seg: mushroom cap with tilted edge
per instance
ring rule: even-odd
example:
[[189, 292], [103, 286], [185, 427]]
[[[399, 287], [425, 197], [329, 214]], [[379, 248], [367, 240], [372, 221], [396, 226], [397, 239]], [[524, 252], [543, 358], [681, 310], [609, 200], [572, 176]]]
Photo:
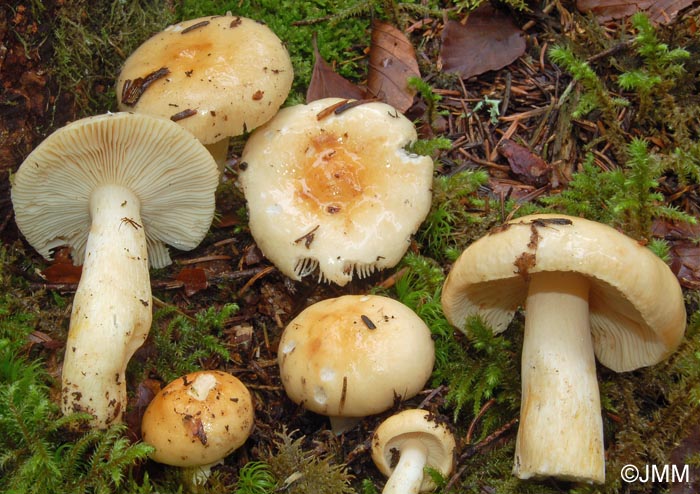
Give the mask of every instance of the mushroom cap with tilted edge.
[[[393, 489], [392, 482], [407, 488], [409, 484], [408, 478], [414, 477], [414, 483], [422, 478], [418, 490], [411, 490], [406, 492], [423, 492], [435, 489], [435, 484], [429, 475], [423, 475], [423, 467], [429, 467], [439, 472], [444, 476], [450, 475], [454, 467], [454, 454], [456, 447], [455, 437], [446, 425], [437, 421], [428, 410], [414, 409], [407, 409], [389, 417], [381, 423], [372, 436], [371, 451], [373, 461], [382, 474], [389, 478], [384, 493], [389, 492], [399, 494], [406, 491]], [[417, 466], [420, 472], [411, 472], [400, 471], [395, 461], [396, 454], [406, 454], [407, 447], [417, 447], [421, 452], [422, 460]]]
[[455, 262], [443, 286], [442, 305], [446, 318], [462, 331], [469, 316], [479, 315], [496, 333], [505, 330], [517, 309], [523, 305], [525, 318], [521, 363], [521, 406], [513, 472], [520, 478], [555, 477], [578, 482], [604, 483], [605, 479], [604, 437], [595, 357], [608, 368], [620, 372], [655, 364], [666, 358], [679, 346], [685, 330], [686, 316], [683, 295], [678, 281], [667, 265], [647, 248], [609, 226], [577, 217], [550, 214], [526, 216], [506, 222], [469, 246]]
[[127, 187], [138, 197], [141, 207], [141, 217], [146, 235], [150, 265], [159, 268], [172, 263], [166, 244], [181, 250], [191, 250], [199, 244], [209, 230], [215, 209], [215, 194], [218, 178], [216, 166], [211, 157], [195, 138], [166, 119], [126, 112], [119, 112], [84, 118], [71, 123], [53, 133], [30, 154], [14, 176], [11, 193], [17, 225], [29, 243], [45, 258], [50, 259], [52, 249], [62, 246], [70, 246], [74, 264], [82, 264], [91, 221], [89, 210], [90, 195], [94, 188], [103, 184], [115, 184]]
[[266, 25], [247, 18], [228, 14], [187, 20], [170, 26], [148, 39], [128, 57], [119, 75], [116, 88], [119, 109], [147, 113], [173, 119], [196, 136], [202, 143], [209, 146], [228, 142], [228, 138], [254, 129], [274, 116], [287, 97], [293, 81], [293, 69], [289, 55], [281, 41]]
[[374, 295], [346, 295], [320, 301], [306, 308], [288, 324], [283, 333], [278, 348], [278, 360], [283, 387], [291, 400], [314, 412], [331, 417], [333, 429], [340, 430], [332, 421], [344, 417], [359, 418], [388, 410], [397, 399], [404, 400], [416, 395], [424, 386], [431, 374], [434, 362], [434, 345], [429, 328], [410, 308], [391, 298]]
[[206, 466], [218, 462], [243, 445], [254, 427], [254, 408], [250, 392], [238, 378], [226, 372], [212, 370], [194, 372], [176, 379], [170, 383], [157, 394], [148, 406], [143, 417], [141, 427], [143, 441], [156, 448], [150, 459], [164, 464], [183, 467]]
[[555, 214], [537, 214], [511, 220], [470, 245], [454, 264], [445, 282], [442, 294], [442, 304], [445, 315], [455, 327], [462, 329], [468, 317], [479, 314], [497, 333], [504, 331], [525, 299], [530, 275], [543, 272], [574, 272], [585, 276], [591, 284], [589, 306], [590, 322], [596, 358], [604, 365], [617, 372], [628, 371], [660, 362], [673, 352], [681, 342], [686, 327], [686, 314], [682, 292], [677, 279], [669, 267], [646, 247], [609, 226], [581, 218]]
[[432, 193], [433, 163], [431, 158], [412, 154], [405, 148], [418, 138], [413, 124], [393, 107], [379, 102], [350, 101], [334, 98], [326, 98], [302, 105], [284, 108], [269, 122], [252, 133], [242, 153], [239, 178], [249, 209], [251, 232], [261, 250], [284, 275], [297, 280], [318, 270], [319, 279], [345, 285], [356, 275], [360, 277], [397, 264], [409, 246], [411, 238], [429, 212]]

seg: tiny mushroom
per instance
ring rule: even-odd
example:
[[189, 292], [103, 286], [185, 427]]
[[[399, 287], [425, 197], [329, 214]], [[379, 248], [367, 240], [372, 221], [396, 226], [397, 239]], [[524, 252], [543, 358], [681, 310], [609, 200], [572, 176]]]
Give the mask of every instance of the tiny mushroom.
[[[382, 494], [415, 494], [434, 490], [436, 486], [430, 476], [425, 475], [425, 467], [432, 468], [444, 476], [450, 475], [454, 467], [454, 455], [456, 443], [453, 435], [445, 424], [437, 422], [427, 410], [408, 409], [391, 416], [381, 423], [374, 433], [371, 444], [373, 461], [377, 467], [388, 479]], [[398, 462], [394, 461], [398, 453]]]
[[281, 40], [265, 25], [250, 19], [229, 14], [188, 20], [168, 27], [147, 40], [128, 57], [118, 78], [116, 90], [119, 108], [124, 111], [144, 112], [172, 119], [194, 134], [210, 151], [222, 170], [228, 148], [229, 138], [252, 130], [274, 116], [287, 97], [293, 81], [293, 69], [289, 55]]
[[524, 302], [525, 316], [522, 358], [522, 397], [519, 429], [516, 441], [514, 472], [520, 478], [552, 476], [570, 480], [603, 483], [605, 478], [603, 432], [595, 360], [618, 373], [661, 362], [678, 347], [685, 331], [686, 316], [682, 292], [677, 279], [667, 265], [644, 246], [607, 225], [575, 217], [549, 214], [527, 216], [509, 221], [470, 245], [454, 264], [443, 286], [442, 303], [447, 320], [462, 331], [469, 316], [479, 315], [497, 332], [504, 331], [520, 305]]
[[94, 427], [103, 428], [120, 421], [126, 405], [125, 369], [130, 358], [147, 337], [151, 324], [152, 306], [149, 266], [162, 267], [172, 262], [164, 243], [186, 250], [195, 248], [208, 231], [214, 212], [218, 172], [212, 156], [191, 134], [167, 119], [128, 113], [115, 113], [78, 120], [54, 132], [25, 159], [13, 179], [12, 196], [17, 225], [29, 243], [44, 257], [50, 258], [52, 249], [64, 245], [71, 246], [73, 262], [84, 266], [74, 299], [62, 373], [62, 408], [65, 413], [80, 411], [92, 413]]
[[331, 427], [337, 434], [349, 429], [365, 416], [380, 413], [392, 407], [396, 400], [404, 400], [416, 395], [424, 386], [431, 374], [434, 362], [434, 345], [429, 328], [410, 308], [391, 298], [374, 295], [347, 295], [315, 303], [304, 310], [286, 326], [279, 343], [278, 360], [283, 385], [289, 398], [309, 410], [330, 417]]
[[198, 472], [193, 479], [196, 484], [207, 479], [211, 468], [245, 443], [252, 431], [254, 424], [254, 408], [250, 392], [238, 378], [226, 372], [212, 370], [194, 372], [178, 378], [170, 383], [157, 394], [148, 406], [142, 418], [141, 428], [143, 441], [155, 448], [150, 458], [155, 461], [172, 466], [197, 468]]
[[396, 264], [407, 250], [412, 236], [429, 212], [432, 192], [433, 163], [431, 158], [412, 154], [405, 148], [418, 138], [413, 124], [395, 109], [385, 103], [328, 98], [282, 109], [272, 120], [252, 133], [242, 153], [239, 179], [248, 204], [251, 233], [263, 253], [288, 277], [297, 280], [318, 270], [318, 278], [344, 286], [356, 273], [360, 278]]

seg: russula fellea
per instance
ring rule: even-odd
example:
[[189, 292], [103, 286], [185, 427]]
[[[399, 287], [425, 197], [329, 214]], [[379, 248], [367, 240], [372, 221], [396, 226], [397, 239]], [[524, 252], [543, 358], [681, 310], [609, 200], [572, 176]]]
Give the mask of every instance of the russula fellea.
[[269, 122], [252, 133], [243, 149], [239, 179], [248, 204], [251, 233], [261, 250], [284, 275], [297, 280], [318, 270], [320, 279], [344, 285], [356, 274], [361, 277], [396, 264], [408, 248], [410, 239], [430, 210], [433, 167], [432, 158], [411, 154], [405, 148], [418, 137], [413, 124], [394, 108], [384, 103], [348, 101], [335, 98], [326, 98], [306, 104], [284, 108]]
[[144, 112], [172, 119], [194, 134], [210, 151], [222, 169], [230, 138], [254, 129], [274, 116], [287, 97], [293, 81], [293, 69], [289, 55], [279, 38], [265, 25], [247, 18], [227, 14], [189, 20], [170, 26], [148, 39], [127, 58], [119, 75], [116, 90], [119, 108], [124, 111]]
[[287, 394], [291, 400], [318, 414], [329, 416], [333, 432], [340, 433], [354, 426], [362, 417], [382, 412], [390, 408], [398, 400], [407, 399], [417, 394], [424, 386], [431, 374], [434, 362], [434, 345], [429, 328], [410, 308], [391, 298], [374, 295], [347, 295], [335, 298], [323, 300], [306, 308], [285, 327], [278, 348], [278, 360], [282, 382]]
[[[454, 468], [454, 454], [456, 443], [453, 435], [445, 424], [437, 422], [427, 410], [407, 409], [389, 417], [379, 425], [373, 435], [371, 445], [372, 459], [377, 467], [388, 479], [382, 494], [414, 494], [431, 491], [436, 487], [430, 476], [426, 475], [424, 468], [429, 467], [439, 472], [444, 476], [448, 476]], [[398, 454], [398, 462], [395, 461]]]
[[181, 467], [198, 467], [204, 474], [195, 478], [204, 480], [208, 475], [209, 469], [244, 444], [251, 433], [254, 425], [254, 408], [250, 392], [238, 378], [226, 372], [212, 370], [194, 372], [176, 379], [170, 383], [157, 394], [148, 406], [142, 418], [141, 428], [143, 441], [153, 446], [155, 450], [150, 458], [160, 463]]
[[519, 306], [524, 303], [525, 315], [524, 341], [522, 353], [522, 397], [520, 423], [516, 444], [514, 473], [521, 478], [554, 476], [569, 480], [602, 483], [605, 478], [603, 435], [595, 355], [601, 364], [619, 373], [659, 363], [678, 347], [685, 331], [686, 317], [681, 287], [669, 267], [648, 249], [609, 226], [576, 217], [549, 214], [525, 216], [505, 223], [469, 246], [454, 264], [443, 286], [442, 303], [447, 320], [462, 330], [468, 317], [479, 314], [497, 333], [505, 330]]
[[212, 156], [191, 134], [167, 119], [131, 113], [115, 113], [78, 120], [52, 133], [23, 162], [13, 179], [12, 199], [18, 226], [28, 242], [44, 257], [50, 258], [52, 249], [64, 245], [70, 246], [74, 263], [83, 265], [81, 278], [74, 298], [62, 374], [62, 408], [65, 413], [83, 411], [94, 415], [93, 425], [102, 429], [120, 420], [126, 404], [125, 371], [129, 359], [146, 338], [150, 329], [152, 313], [149, 266], [162, 267], [171, 262], [165, 243], [186, 251], [197, 246], [208, 230], [214, 214], [214, 196], [218, 181], [218, 171]]

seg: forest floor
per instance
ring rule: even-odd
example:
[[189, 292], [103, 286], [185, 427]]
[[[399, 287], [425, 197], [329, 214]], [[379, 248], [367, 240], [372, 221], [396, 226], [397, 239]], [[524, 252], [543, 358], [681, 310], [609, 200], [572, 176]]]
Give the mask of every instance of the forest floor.
[[[700, 338], [698, 310], [700, 281], [700, 227], [693, 222], [700, 212], [700, 8], [691, 4], [667, 17], [654, 11], [651, 24], [633, 24], [629, 16], [596, 17], [580, 12], [572, 2], [528, 2], [525, 11], [505, 2], [471, 30], [466, 46], [459, 27], [468, 22], [468, 8], [418, 9], [419, 3], [344, 2], [348, 10], [303, 9], [304, 2], [286, 2], [277, 10], [262, 2], [150, 2], [142, 8], [127, 2], [44, 1], [0, 5], [0, 226], [3, 296], [0, 311], [0, 372], [0, 432], [4, 432], [0, 487], [12, 492], [42, 469], [32, 463], [44, 446], [56, 461], [54, 492], [379, 492], [385, 481], [368, 456], [372, 432], [384, 418], [402, 408], [423, 407], [448, 420], [458, 439], [456, 469], [441, 481], [438, 492], [697, 492], [700, 481], [697, 414], [700, 410]], [[98, 447], [115, 439], [95, 438], [80, 452], [75, 446], [88, 434], [84, 429], [49, 427], [59, 416], [60, 377], [72, 299], [81, 272], [60, 249], [52, 262], [44, 259], [24, 240], [15, 223], [10, 195], [11, 177], [31, 151], [52, 132], [77, 118], [116, 110], [113, 85], [124, 58], [153, 32], [183, 19], [229, 11], [264, 21], [278, 32], [292, 54], [297, 77], [288, 105], [338, 91], [340, 76], [359, 89], [373, 85], [369, 59], [382, 38], [372, 37], [373, 20], [403, 31], [413, 49], [392, 54], [395, 62], [415, 63], [422, 82], [409, 91], [410, 103], [402, 110], [412, 120], [435, 163], [434, 207], [399, 265], [342, 287], [318, 282], [314, 276], [292, 282], [262, 255], [248, 229], [244, 197], [236, 182], [244, 137], [233, 142], [217, 197], [216, 219], [202, 245], [189, 252], [173, 252], [174, 264], [151, 272], [155, 317], [150, 337], [134, 356], [127, 371], [129, 403], [120, 436], [139, 442], [142, 412], [159, 388], [183, 373], [199, 369], [221, 369], [236, 375], [255, 397], [255, 428], [248, 442], [216, 468], [208, 485], [191, 486], [176, 471], [139, 456], [114, 467], [119, 481], [90, 466]], [[599, 365], [608, 468], [605, 485], [595, 486], [554, 480], [520, 481], [511, 475], [519, 402], [519, 358], [523, 317], [518, 316], [504, 337], [444, 330], [444, 317], [439, 313], [439, 289], [457, 255], [480, 236], [510, 218], [538, 211], [570, 214], [607, 223], [648, 246], [668, 262], [684, 291], [689, 325], [679, 353], [658, 366], [618, 375]], [[373, 292], [397, 298], [431, 318], [439, 361], [425, 391], [337, 437], [330, 431], [327, 418], [304, 410], [286, 397], [277, 366], [277, 344], [286, 325], [308, 305], [330, 297]], [[39, 362], [46, 410], [33, 418], [34, 431], [18, 432], [30, 398], [12, 395], [10, 361]], [[624, 464], [692, 466], [685, 481], [623, 482], [619, 471]], [[245, 487], [240, 469], [254, 460], [273, 464], [273, 483]], [[317, 33], [318, 52], [329, 65], [314, 64], [311, 34]], [[304, 481], [289, 481], [285, 468], [304, 470]], [[476, 54], [487, 60], [466, 69], [461, 62]], [[64, 455], [73, 448], [77, 466], [69, 472]], [[562, 48], [558, 57], [550, 57], [553, 46]], [[477, 71], [460, 78], [456, 71]]]

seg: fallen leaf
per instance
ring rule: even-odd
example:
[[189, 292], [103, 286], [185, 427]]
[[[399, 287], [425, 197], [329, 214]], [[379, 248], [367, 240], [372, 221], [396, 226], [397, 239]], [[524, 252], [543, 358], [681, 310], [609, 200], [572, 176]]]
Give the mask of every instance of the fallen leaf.
[[187, 296], [191, 296], [198, 292], [207, 288], [208, 286], [207, 276], [204, 270], [200, 268], [183, 268], [176, 277], [177, 280], [183, 282], [185, 293]]
[[362, 99], [364, 96], [364, 90], [346, 79], [336, 72], [322, 57], [317, 46], [316, 38], [314, 37], [312, 41], [315, 61], [308, 89], [306, 95], [306, 103], [329, 97], [334, 97], [350, 99]]
[[[683, 438], [676, 448], [671, 451], [670, 465], [677, 467], [679, 477], [683, 476], [685, 477], [675, 482], [671, 482], [669, 494], [694, 494], [700, 491], [700, 468], [693, 462], [693, 458], [700, 452], [700, 424], [696, 424], [689, 432], [687, 436]], [[684, 468], [687, 468], [687, 475], [684, 476]]]
[[685, 223], [672, 222], [658, 219], [652, 224], [652, 232], [654, 236], [665, 239], [670, 245], [671, 269], [676, 275], [681, 285], [691, 289], [700, 289], [700, 246], [698, 242], [700, 238], [700, 225], [693, 225]]
[[679, 11], [693, 4], [695, 0], [663, 0], [659, 1], [643, 0], [630, 1], [618, 0], [577, 0], [576, 5], [578, 10], [585, 13], [589, 12], [594, 14], [599, 21], [605, 21], [613, 19], [617, 19], [629, 16], [639, 11], [647, 11], [650, 19], [655, 22], [662, 23], [667, 23], [674, 19]]
[[453, 20], [447, 21], [443, 30], [440, 57], [443, 69], [448, 72], [457, 72], [464, 80], [488, 71], [500, 69], [510, 64], [521, 56], [525, 51], [525, 45], [524, 34], [515, 24], [510, 16], [490, 6], [485, 5], [470, 13], [465, 24]]
[[371, 43], [369, 55], [368, 84], [368, 96], [375, 97], [404, 113], [412, 106], [416, 91], [408, 87], [408, 77], [421, 77], [413, 45], [403, 33], [391, 24], [375, 21], [372, 26]]
[[509, 139], [504, 139], [498, 144], [497, 151], [506, 158], [513, 172], [526, 184], [540, 187], [548, 183], [550, 179], [552, 169], [543, 159], [525, 147]]
[[54, 259], [48, 267], [42, 271], [42, 275], [48, 283], [61, 284], [74, 284], [79, 282], [82, 270], [82, 266], [74, 266], [70, 258], [70, 250], [68, 247], [59, 249], [54, 252]]

